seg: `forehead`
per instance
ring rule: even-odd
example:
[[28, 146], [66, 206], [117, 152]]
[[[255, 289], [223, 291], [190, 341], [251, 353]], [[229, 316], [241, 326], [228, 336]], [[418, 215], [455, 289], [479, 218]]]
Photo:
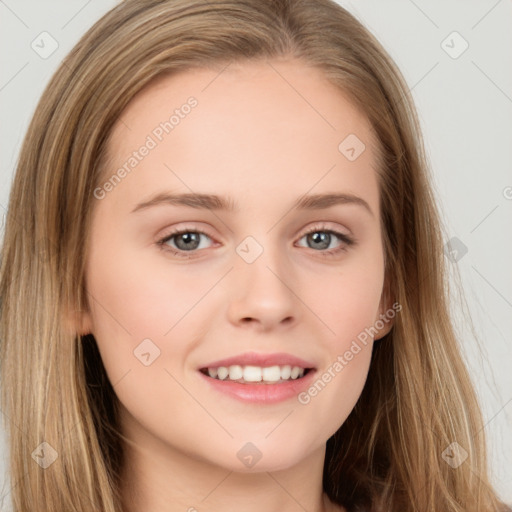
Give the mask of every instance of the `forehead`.
[[[256, 189], [266, 183], [285, 190], [305, 191], [321, 179], [324, 187], [335, 186], [342, 175], [344, 185], [354, 192], [372, 180], [375, 163], [375, 138], [365, 115], [356, 108], [340, 89], [330, 83], [320, 71], [298, 61], [258, 61], [234, 64], [218, 69], [195, 68], [157, 78], [132, 99], [113, 129], [109, 143], [109, 151], [114, 167], [126, 163], [134, 151], [151, 141], [152, 148], [123, 183], [124, 194], [138, 195], [155, 190], [155, 183], [181, 188], [200, 188], [204, 191], [235, 188]], [[344, 151], [353, 149], [361, 154], [357, 159], [351, 159]], [[375, 195], [376, 190], [373, 186], [369, 193]], [[192, 97], [195, 107], [189, 107]], [[368, 197], [369, 203], [377, 197]]]
[[[219, 124], [225, 124], [237, 114], [250, 113], [254, 115], [256, 111], [267, 119], [267, 129], [272, 129], [271, 123], [280, 112], [275, 112], [276, 102], [282, 110], [293, 109], [295, 114], [310, 122], [313, 128], [319, 128], [327, 134], [331, 131], [339, 131], [349, 127], [363, 135], [371, 128], [362, 112], [356, 108], [342, 90], [330, 82], [320, 70], [298, 60], [280, 61], [249, 61], [241, 63], [232, 63], [220, 69], [193, 68], [159, 76], [142, 89], [130, 102], [113, 130], [113, 135], [128, 135], [133, 123], [141, 124], [147, 121], [161, 121], [168, 119], [173, 110], [184, 104], [189, 97], [194, 96], [201, 106], [193, 113], [203, 112], [203, 121], [211, 114], [221, 112], [222, 116], [214, 120]], [[152, 125], [145, 125], [149, 130]]]

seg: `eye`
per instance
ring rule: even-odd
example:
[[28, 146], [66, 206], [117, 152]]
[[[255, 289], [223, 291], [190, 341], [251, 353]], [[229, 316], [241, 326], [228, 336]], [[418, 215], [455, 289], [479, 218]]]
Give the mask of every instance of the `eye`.
[[[306, 243], [310, 244], [309, 247], [319, 251], [324, 256], [333, 256], [343, 251], [345, 251], [351, 246], [355, 244], [355, 240], [350, 236], [332, 229], [327, 229], [324, 225], [315, 226], [308, 231], [301, 239], [306, 238]], [[342, 244], [332, 249], [326, 250], [335, 239], [341, 240]]]
[[[157, 242], [162, 250], [168, 251], [177, 256], [186, 258], [190, 258], [191, 256], [184, 253], [193, 252], [199, 249], [204, 249], [205, 247], [201, 245], [201, 237], [211, 238], [208, 234], [202, 231], [194, 229], [186, 229], [182, 229], [173, 231]], [[169, 241], [173, 243], [173, 245], [169, 245]]]

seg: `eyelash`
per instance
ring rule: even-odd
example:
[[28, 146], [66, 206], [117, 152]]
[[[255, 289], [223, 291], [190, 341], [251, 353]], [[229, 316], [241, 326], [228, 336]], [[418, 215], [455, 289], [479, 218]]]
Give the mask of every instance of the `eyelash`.
[[[337, 255], [341, 252], [347, 251], [349, 247], [355, 245], [356, 241], [354, 238], [348, 235], [328, 228], [324, 225], [316, 225], [309, 230], [302, 234], [301, 239], [310, 234], [318, 232], [328, 233], [329, 234], [334, 235], [345, 244], [334, 249], [315, 251], [326, 257], [333, 257]], [[176, 250], [166, 244], [170, 240], [176, 236], [187, 233], [193, 233], [205, 235], [210, 238], [213, 239], [207, 232], [192, 228], [183, 228], [171, 232], [161, 239], [156, 242], [160, 249], [164, 251], [169, 252], [173, 255], [186, 259], [190, 259], [197, 250], [189, 251]], [[188, 251], [191, 255], [186, 255]]]

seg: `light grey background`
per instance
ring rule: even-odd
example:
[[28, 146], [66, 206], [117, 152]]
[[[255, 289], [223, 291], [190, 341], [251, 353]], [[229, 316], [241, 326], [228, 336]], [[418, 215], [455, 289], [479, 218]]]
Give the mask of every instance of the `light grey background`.
[[[486, 425], [493, 482], [504, 500], [512, 502], [512, 311], [512, 135], [512, 0], [467, 1], [445, 0], [339, 0], [342, 4], [368, 27], [394, 58], [409, 84], [419, 112], [442, 214], [448, 233], [447, 240], [456, 236], [469, 251], [456, 263], [461, 273], [470, 311], [479, 339], [477, 343], [460, 314], [460, 307], [455, 301], [453, 306], [466, 358], [481, 400]], [[58, 1], [0, 0], [0, 98], [2, 150], [0, 154], [0, 218], [5, 214], [10, 186], [22, 139], [43, 88], [63, 58], [86, 30], [104, 13], [117, 3], [111, 0], [62, 0]], [[11, 483], [5, 473], [6, 444], [0, 437], [0, 503], [1, 510], [7, 510]], [[58, 44], [56, 52], [44, 59], [30, 46], [39, 44], [40, 52], [51, 50], [51, 40], [41, 33], [47, 31]], [[469, 48], [458, 55], [467, 43]]]

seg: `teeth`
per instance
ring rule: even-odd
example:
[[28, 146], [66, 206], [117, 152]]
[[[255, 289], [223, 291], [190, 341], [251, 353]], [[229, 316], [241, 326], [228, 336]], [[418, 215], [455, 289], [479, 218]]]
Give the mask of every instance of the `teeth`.
[[280, 380], [281, 376], [280, 367], [278, 366], [274, 366], [272, 367], [266, 367], [262, 369], [262, 380], [270, 382], [275, 382], [279, 380]]
[[290, 378], [291, 374], [291, 366], [288, 365], [286, 366], [281, 367], [281, 377], [283, 380], [287, 380]]
[[227, 378], [228, 374], [228, 369], [225, 367], [219, 367], [217, 371], [217, 375], [218, 379], [223, 380]]
[[245, 366], [243, 372], [243, 379], [247, 382], [258, 382], [262, 380], [262, 370], [260, 367], [250, 366]]
[[229, 366], [229, 379], [232, 380], [238, 380], [242, 378], [243, 378], [243, 369], [240, 365]]
[[305, 369], [297, 366], [289, 366], [291, 365], [265, 367], [233, 365], [228, 367], [208, 368], [207, 372], [210, 377], [222, 380], [226, 380], [248, 382], [274, 382], [290, 380], [295, 380], [304, 376]]

